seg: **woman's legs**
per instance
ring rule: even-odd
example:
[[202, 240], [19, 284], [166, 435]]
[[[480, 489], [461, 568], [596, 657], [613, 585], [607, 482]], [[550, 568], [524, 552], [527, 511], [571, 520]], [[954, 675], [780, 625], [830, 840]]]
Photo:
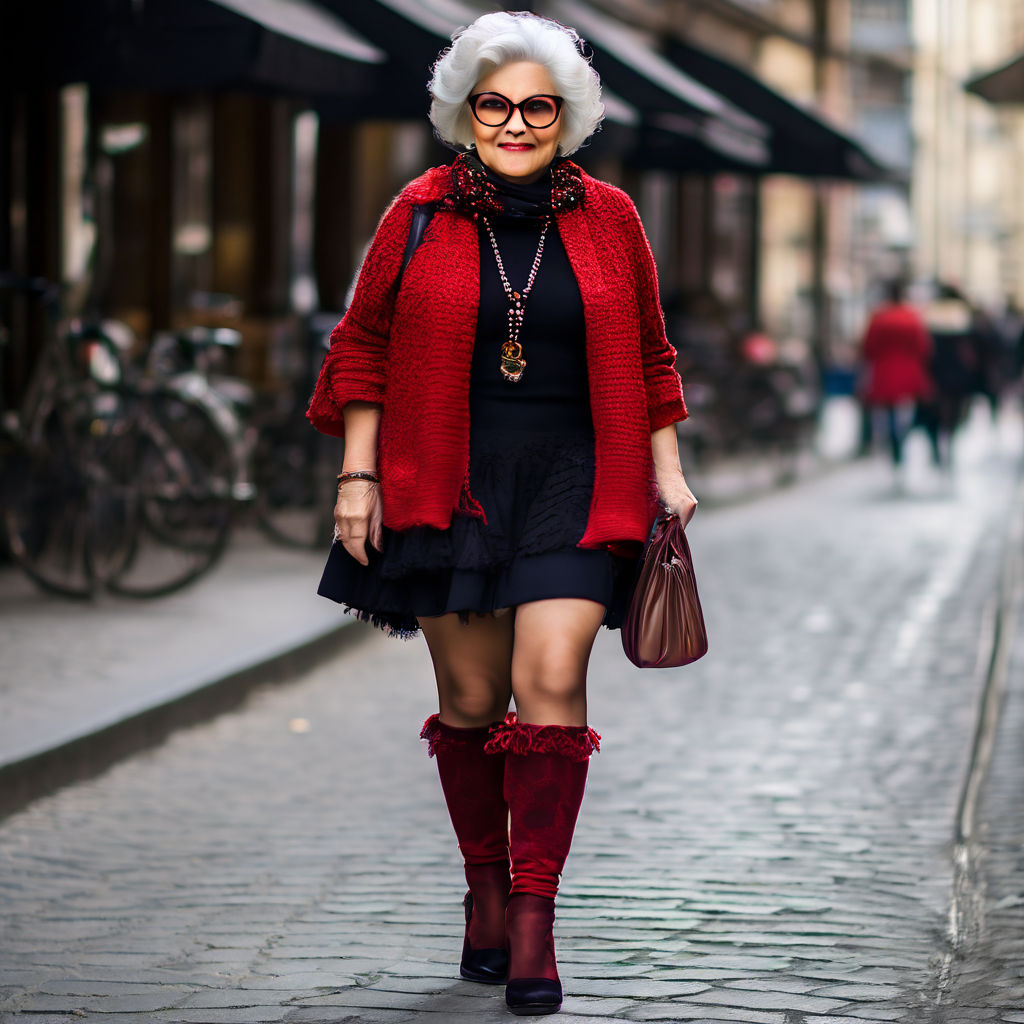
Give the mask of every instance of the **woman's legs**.
[[[560, 599], [523, 604], [513, 616], [475, 617], [466, 625], [453, 616], [420, 620], [435, 669], [441, 712], [426, 723], [424, 733], [437, 757], [443, 788], [464, 857], [472, 898], [472, 916], [467, 933], [469, 952], [494, 946], [500, 937], [496, 912], [507, 903], [500, 935], [510, 951], [508, 1003], [520, 1013], [546, 1013], [560, 1006], [561, 995], [553, 944], [554, 898], [584, 792], [589, 757], [599, 739], [586, 725], [586, 672], [592, 646], [606, 611], [600, 603], [577, 599]], [[510, 899], [504, 863], [495, 854], [506, 837], [513, 870]], [[487, 726], [503, 718], [513, 692], [519, 716], [490, 733]], [[483, 980], [479, 972], [466, 974], [467, 955], [464, 949], [463, 975]], [[500, 866], [503, 885], [495, 884]]]
[[505, 920], [510, 957], [506, 998], [510, 1007], [520, 1013], [548, 1013], [559, 1008], [562, 996], [553, 945], [554, 899], [563, 865], [568, 854], [584, 790], [590, 753], [597, 748], [598, 738], [586, 725], [586, 674], [591, 648], [606, 611], [602, 605], [574, 598], [528, 603], [517, 608], [511, 678], [519, 718], [497, 730], [487, 749], [505, 752], [504, 794], [510, 810], [510, 853], [512, 865], [512, 888]]
[[462, 976], [481, 981], [503, 981], [506, 971], [504, 918], [510, 884], [508, 845], [508, 809], [503, 795], [504, 755], [484, 753], [491, 725], [504, 719], [511, 693], [510, 672], [512, 637], [512, 614], [500, 617], [474, 617], [465, 625], [454, 615], [420, 620], [434, 666], [441, 714], [429, 717], [422, 733], [436, 759], [442, 788], [464, 860], [470, 894], [467, 898], [467, 930], [461, 968]]
[[466, 728], [486, 726], [503, 719], [508, 709], [512, 691], [511, 674], [514, 616], [509, 613], [498, 616], [472, 616], [466, 624], [455, 614], [419, 619], [433, 664], [437, 686], [441, 720], [451, 726]]
[[888, 406], [885, 410], [891, 458], [894, 466], [899, 467], [903, 460], [903, 437], [898, 408], [894, 406]]
[[525, 723], [577, 726], [587, 725], [586, 675], [591, 649], [605, 614], [604, 605], [581, 599], [556, 599], [527, 603], [516, 609], [514, 645], [512, 655], [511, 680], [519, 721]]

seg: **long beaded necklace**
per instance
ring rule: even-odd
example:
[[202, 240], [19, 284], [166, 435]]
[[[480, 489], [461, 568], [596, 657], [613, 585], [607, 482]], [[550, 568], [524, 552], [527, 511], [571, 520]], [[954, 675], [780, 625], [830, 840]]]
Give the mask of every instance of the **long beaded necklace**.
[[518, 340], [525, 314], [525, 305], [533, 286], [543, 254], [545, 238], [551, 223], [551, 218], [545, 218], [537, 249], [526, 284], [521, 293], [512, 289], [506, 275], [497, 242], [490, 224], [485, 215], [481, 219], [490, 240], [504, 291], [509, 302], [508, 321], [509, 340], [501, 347], [500, 370], [505, 379], [514, 383], [522, 378], [526, 365], [526, 361], [522, 354], [522, 346]]

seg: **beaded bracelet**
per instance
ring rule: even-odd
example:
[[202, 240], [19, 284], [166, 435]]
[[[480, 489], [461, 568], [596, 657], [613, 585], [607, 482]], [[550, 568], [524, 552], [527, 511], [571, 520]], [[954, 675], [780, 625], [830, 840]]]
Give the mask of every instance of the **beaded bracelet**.
[[339, 487], [346, 482], [354, 479], [367, 481], [376, 484], [380, 485], [380, 480], [378, 476], [375, 472], [367, 471], [353, 471], [351, 472], [341, 472], [337, 477]]

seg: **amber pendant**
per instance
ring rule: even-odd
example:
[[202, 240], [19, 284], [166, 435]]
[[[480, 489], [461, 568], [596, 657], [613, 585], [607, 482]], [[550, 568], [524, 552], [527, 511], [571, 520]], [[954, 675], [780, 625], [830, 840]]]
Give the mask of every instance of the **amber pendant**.
[[500, 369], [503, 376], [511, 382], [518, 382], [523, 375], [526, 365], [526, 361], [522, 356], [522, 346], [517, 342], [510, 340], [502, 347]]

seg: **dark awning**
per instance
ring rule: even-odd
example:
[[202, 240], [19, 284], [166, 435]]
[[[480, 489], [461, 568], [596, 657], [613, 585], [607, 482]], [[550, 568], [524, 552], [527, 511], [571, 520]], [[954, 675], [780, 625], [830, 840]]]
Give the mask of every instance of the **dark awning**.
[[768, 162], [770, 129], [761, 121], [749, 115], [720, 94], [702, 84], [657, 53], [627, 25], [597, 11], [578, 0], [551, 0], [543, 5], [544, 12], [577, 29], [594, 51], [593, 63], [603, 82], [642, 114], [641, 141], [649, 131], [676, 142], [680, 162], [672, 164], [673, 169], [728, 167], [761, 168]]
[[826, 123], [821, 117], [802, 108], [770, 88], [744, 69], [688, 44], [672, 40], [668, 45], [666, 55], [678, 67], [771, 127], [770, 158], [762, 173], [784, 173], [802, 176], [873, 181], [898, 180], [898, 175], [878, 162], [856, 141], [840, 130]]
[[967, 83], [965, 88], [991, 102], [999, 104], [1024, 104], [1024, 53], [1021, 53], [999, 68], [974, 78]]
[[7, 4], [0, 25], [5, 63], [13, 85], [56, 84], [83, 81], [98, 87], [156, 89], [244, 88], [300, 95], [330, 93], [358, 97], [373, 91], [375, 77], [371, 69], [385, 61], [386, 53], [363, 39], [335, 15], [309, 0], [85, 0], [71, 4], [48, 0], [37, 0], [29, 4]]
[[352, 120], [371, 118], [394, 120], [426, 118], [430, 100], [427, 88], [432, 67], [442, 49], [450, 45], [452, 32], [476, 19], [481, 12], [457, 0], [318, 0], [321, 5], [339, 16], [388, 55], [380, 73], [378, 89], [356, 108], [329, 102], [317, 105], [322, 113], [335, 119]]

